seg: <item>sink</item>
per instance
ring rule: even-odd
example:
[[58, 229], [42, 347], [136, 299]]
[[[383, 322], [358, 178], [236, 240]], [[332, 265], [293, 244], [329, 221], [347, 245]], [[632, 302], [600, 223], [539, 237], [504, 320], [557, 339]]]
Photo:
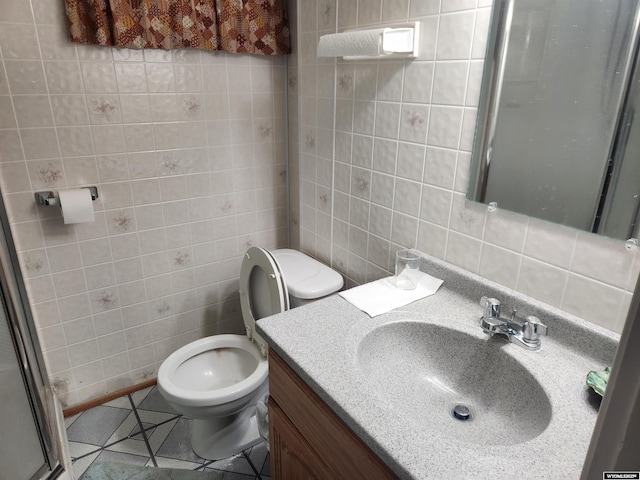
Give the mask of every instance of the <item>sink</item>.
[[[439, 260], [425, 255], [421, 267], [445, 281], [436, 294], [373, 318], [337, 295], [259, 321], [259, 329], [270, 344], [364, 443], [401, 478], [515, 478], [523, 480], [564, 477], [579, 478], [597, 419], [601, 398], [584, 383], [587, 372], [612, 364], [620, 336]], [[516, 308], [521, 315], [534, 315], [551, 329], [538, 351], [530, 351], [495, 335], [491, 337], [483, 333], [479, 320], [482, 310], [477, 302], [482, 295], [502, 300], [506, 311]], [[455, 419], [451, 412], [459, 404], [470, 411], [470, 420]]]
[[371, 330], [359, 341], [357, 353], [358, 366], [375, 391], [382, 408], [400, 416], [407, 416], [437, 437], [443, 436], [456, 441], [486, 445], [511, 445], [525, 442], [539, 436], [549, 424], [552, 414], [551, 404], [545, 391], [535, 377], [517, 359], [517, 354], [533, 355], [527, 352], [506, 352], [505, 345], [486, 337], [476, 336], [442, 326], [418, 321], [407, 320], [387, 323]]

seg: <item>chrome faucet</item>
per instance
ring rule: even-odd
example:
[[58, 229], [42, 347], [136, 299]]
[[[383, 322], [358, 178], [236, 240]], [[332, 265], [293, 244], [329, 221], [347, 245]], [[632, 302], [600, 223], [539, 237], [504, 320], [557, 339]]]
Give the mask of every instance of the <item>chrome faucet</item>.
[[532, 315], [522, 319], [516, 315], [516, 310], [513, 309], [510, 318], [501, 317], [501, 311], [500, 301], [494, 298], [483, 297], [480, 299], [480, 304], [483, 308], [483, 314], [480, 321], [480, 325], [484, 332], [491, 336], [497, 334], [504, 337], [509, 341], [529, 350], [538, 350], [541, 345], [540, 335], [547, 335], [548, 328], [536, 317]]

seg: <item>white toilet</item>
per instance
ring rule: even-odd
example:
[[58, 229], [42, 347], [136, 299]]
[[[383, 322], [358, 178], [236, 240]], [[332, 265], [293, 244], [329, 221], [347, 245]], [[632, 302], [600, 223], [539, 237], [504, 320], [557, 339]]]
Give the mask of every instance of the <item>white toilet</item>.
[[268, 393], [267, 344], [255, 331], [255, 321], [334, 293], [343, 286], [342, 276], [327, 266], [296, 250], [284, 249], [270, 251], [252, 246], [245, 254], [240, 273], [240, 298], [246, 335], [220, 334], [194, 341], [171, 354], [160, 366], [157, 379], [158, 389], [167, 402], [178, 412], [192, 418], [192, 449], [202, 458], [217, 460], [236, 454], [260, 441], [255, 413], [257, 401]]

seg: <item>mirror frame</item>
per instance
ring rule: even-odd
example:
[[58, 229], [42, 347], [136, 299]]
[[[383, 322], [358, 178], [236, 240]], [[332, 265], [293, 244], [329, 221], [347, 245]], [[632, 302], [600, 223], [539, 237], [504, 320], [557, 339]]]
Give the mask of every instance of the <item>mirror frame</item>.
[[[486, 186], [489, 173], [492, 140], [495, 132], [507, 54], [507, 48], [513, 11], [514, 0], [494, 0], [489, 28], [478, 108], [466, 200], [486, 204]], [[630, 43], [625, 62], [626, 77], [622, 85], [618, 103], [619, 107], [609, 151], [609, 163], [602, 176], [601, 189], [601, 198], [597, 203], [592, 217], [591, 228], [582, 231], [606, 235], [606, 225], [615, 184], [631, 125], [629, 121], [633, 114], [633, 96], [640, 93], [640, 8], [637, 9], [632, 28], [633, 39]], [[636, 212], [636, 222], [630, 226], [628, 237], [619, 239], [637, 238], [640, 233], [640, 200]]]

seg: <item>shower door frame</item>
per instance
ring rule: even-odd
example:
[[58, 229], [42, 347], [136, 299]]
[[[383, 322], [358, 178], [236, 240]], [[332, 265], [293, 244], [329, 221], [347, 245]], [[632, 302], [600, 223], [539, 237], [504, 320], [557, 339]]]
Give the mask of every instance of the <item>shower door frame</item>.
[[44, 359], [38, 338], [18, 260], [17, 252], [12, 238], [4, 201], [0, 193], [0, 287], [6, 311], [8, 325], [17, 356], [21, 369], [27, 395], [29, 398], [35, 426], [38, 431], [45, 463], [31, 479], [54, 479], [60, 476], [65, 470], [62, 464], [63, 453], [60, 442], [60, 428], [58, 424], [55, 399], [46, 372]]

